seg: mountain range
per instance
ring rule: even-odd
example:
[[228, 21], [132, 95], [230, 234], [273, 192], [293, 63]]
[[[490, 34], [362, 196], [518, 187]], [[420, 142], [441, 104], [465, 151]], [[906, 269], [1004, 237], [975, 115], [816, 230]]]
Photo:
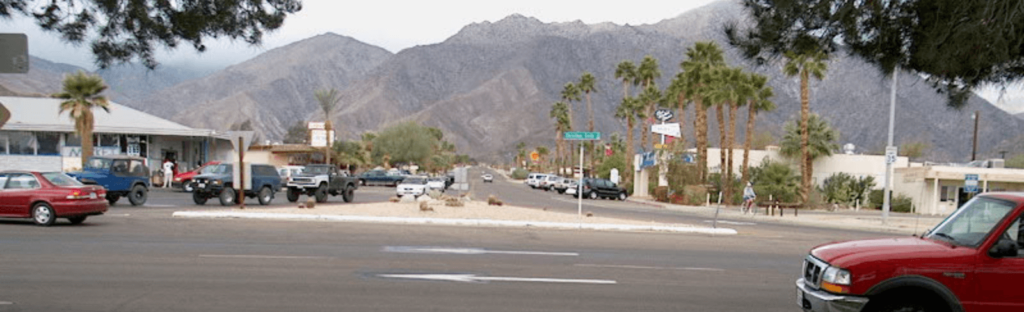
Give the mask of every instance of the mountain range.
[[[678, 72], [686, 50], [698, 41], [715, 41], [725, 49], [728, 63], [769, 76], [778, 109], [758, 115], [758, 131], [781, 137], [782, 125], [799, 113], [799, 79], [782, 75], [780, 62], [756, 66], [743, 61], [736, 50], [727, 46], [722, 30], [723, 22], [741, 21], [744, 11], [737, 2], [722, 0], [651, 25], [585, 24], [581, 22], [545, 23], [527, 16], [513, 15], [499, 21], [470, 24], [444, 42], [405, 49], [396, 54], [342, 35], [326, 33], [274, 49], [252, 59], [202, 77], [194, 73], [169, 71], [149, 74], [147, 87], [127, 85], [139, 79], [108, 79], [115, 101], [193, 127], [224, 129], [247, 121], [268, 140], [280, 139], [296, 122], [324, 119], [312, 94], [318, 89], [333, 88], [341, 90], [341, 101], [330, 115], [342, 138], [354, 138], [363, 132], [380, 130], [388, 125], [409, 120], [441, 128], [460, 151], [485, 161], [510, 160], [516, 143], [553, 146], [555, 131], [548, 113], [565, 83], [578, 80], [583, 71], [594, 73], [598, 91], [592, 95], [596, 130], [606, 135], [625, 132], [625, 124], [612, 116], [622, 97], [622, 83], [613, 77], [616, 65], [625, 59], [638, 63], [647, 54], [659, 59], [662, 76], [656, 82], [663, 87]], [[948, 109], [942, 96], [917, 74], [899, 73], [896, 119], [896, 144], [923, 142], [931, 146], [924, 159], [938, 161], [962, 161], [970, 157], [973, 128], [972, 113], [980, 110], [979, 150], [992, 156], [1024, 132], [1024, 121], [974, 96], [962, 110]], [[839, 54], [829, 62], [825, 80], [811, 82], [811, 107], [841, 133], [839, 144], [854, 143], [862, 153], [879, 152], [886, 141], [890, 80], [862, 60]], [[28, 76], [0, 75], [0, 87], [23, 94], [56, 92], [48, 87], [59, 86], [60, 74], [76, 68], [34, 60]], [[585, 103], [573, 103], [573, 129], [586, 130]], [[684, 132], [692, 145], [692, 110], [689, 110]], [[711, 145], [717, 146], [717, 126], [710, 124]], [[746, 123], [745, 112], [737, 122], [738, 126]]]

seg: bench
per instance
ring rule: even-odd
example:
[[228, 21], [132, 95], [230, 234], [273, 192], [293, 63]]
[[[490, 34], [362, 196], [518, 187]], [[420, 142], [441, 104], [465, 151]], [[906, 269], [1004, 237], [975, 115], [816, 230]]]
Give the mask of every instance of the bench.
[[774, 211], [773, 207], [778, 208], [780, 217], [784, 215], [784, 209], [793, 209], [794, 216], [798, 216], [798, 210], [803, 208], [803, 204], [795, 203], [781, 203], [778, 201], [774, 201], [772, 202], [762, 202], [756, 203], [757, 207], [761, 208], [765, 208], [766, 213], [764, 214], [774, 216]]

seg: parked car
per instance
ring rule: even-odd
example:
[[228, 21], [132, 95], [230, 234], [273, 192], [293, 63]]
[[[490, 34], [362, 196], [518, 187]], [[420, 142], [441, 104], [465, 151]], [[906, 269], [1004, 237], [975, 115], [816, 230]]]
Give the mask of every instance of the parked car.
[[796, 304], [805, 311], [1019, 311], [1024, 310], [1024, 298], [1019, 289], [1024, 272], [1024, 193], [984, 193], [972, 199], [932, 229], [921, 236], [873, 239], [824, 244], [812, 249], [804, 259], [800, 277], [796, 281]]
[[540, 181], [545, 180], [547, 176], [546, 174], [534, 173], [530, 173], [524, 183], [531, 187], [532, 188], [537, 189], [540, 185]]
[[328, 195], [336, 196], [341, 195], [344, 202], [351, 202], [354, 198], [354, 192], [358, 187], [358, 179], [354, 177], [350, 177], [347, 171], [338, 170], [337, 166], [326, 164], [320, 164], [318, 165], [308, 165], [303, 168], [301, 173], [293, 177], [288, 184], [287, 198], [289, 202], [296, 202], [301, 194], [305, 194], [309, 196], [314, 196], [317, 203], [322, 203], [328, 201]]
[[108, 209], [108, 203], [106, 199], [106, 191], [102, 186], [94, 185], [86, 185], [60, 172], [10, 171], [2, 171], [0, 175], [0, 217], [11, 218], [31, 218], [35, 224], [43, 226], [53, 225], [57, 218], [67, 218], [71, 224], [80, 224], [85, 221], [88, 216], [104, 214]]
[[415, 197], [418, 197], [425, 194], [428, 187], [427, 185], [428, 181], [426, 177], [416, 176], [412, 176], [403, 180], [396, 188], [396, 194], [400, 197], [406, 195], [411, 195]]
[[[581, 180], [583, 184], [582, 190], [582, 194], [585, 198], [594, 199], [603, 198], [625, 200], [628, 196], [627, 191], [609, 180], [593, 178], [586, 178]], [[578, 194], [573, 194], [574, 197], [579, 196]]]
[[578, 181], [576, 180], [570, 180], [568, 186], [564, 192], [564, 194], [571, 195], [575, 196], [577, 194], [578, 190]]
[[493, 183], [493, 175], [489, 174], [485, 174], [481, 176], [484, 183]]
[[99, 185], [105, 188], [107, 192], [105, 197], [110, 205], [114, 205], [122, 196], [128, 197], [130, 203], [134, 206], [142, 205], [146, 202], [148, 195], [148, 190], [151, 186], [150, 175], [144, 157], [120, 156], [98, 156], [90, 157], [83, 166], [83, 170], [78, 172], [69, 172], [68, 175], [85, 184]]
[[211, 161], [204, 164], [200, 167], [190, 171], [184, 172], [180, 172], [173, 176], [172, 187], [177, 188], [181, 188], [185, 192], [189, 193], [193, 191], [192, 185], [192, 181], [196, 175], [200, 174], [205, 173], [204, 170], [209, 170], [211, 167], [221, 163], [218, 161]]
[[397, 186], [406, 177], [399, 174], [390, 174], [386, 171], [382, 170], [371, 170], [361, 174], [358, 179], [360, 184], [366, 186], [374, 185]]
[[556, 191], [560, 194], [564, 194], [570, 186], [575, 180], [567, 178], [560, 178], [559, 180], [555, 182], [553, 187], [555, 191]]
[[556, 175], [548, 175], [537, 183], [539, 184], [538, 188], [543, 189], [547, 191], [551, 191], [555, 190], [555, 184], [563, 179]]
[[[233, 164], [223, 163], [218, 165], [208, 173], [199, 175], [194, 178], [193, 200], [198, 205], [203, 205], [211, 198], [218, 198], [221, 205], [226, 206], [234, 204], [237, 198], [233, 177]], [[273, 166], [262, 164], [245, 164], [251, 167], [251, 177], [245, 177], [251, 181], [251, 189], [245, 191], [244, 196], [251, 198], [257, 198], [261, 205], [267, 205], [271, 202], [281, 185], [281, 179], [277, 171]]]
[[441, 191], [445, 191], [447, 187], [446, 186], [446, 179], [443, 177], [430, 177], [432, 178], [428, 178], [428, 180], [427, 184], [430, 189]]
[[302, 166], [287, 165], [277, 168], [279, 175], [282, 179], [282, 183], [286, 187], [289, 182], [291, 182], [293, 177], [301, 173], [304, 167]]

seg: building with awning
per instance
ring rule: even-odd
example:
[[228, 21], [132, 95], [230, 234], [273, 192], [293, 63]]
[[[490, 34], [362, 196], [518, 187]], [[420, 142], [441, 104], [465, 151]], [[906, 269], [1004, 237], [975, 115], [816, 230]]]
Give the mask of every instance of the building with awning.
[[[923, 214], [942, 215], [951, 213], [961, 206], [978, 193], [991, 192], [1019, 192], [1024, 191], [1024, 170], [1019, 169], [960, 166], [926, 166], [921, 167], [899, 168], [894, 169], [894, 180], [893, 195], [905, 195], [912, 199], [915, 212]], [[975, 192], [971, 192], [971, 188], [975, 188]]]
[[[189, 170], [206, 161], [229, 159], [233, 147], [223, 134], [213, 130], [192, 128], [110, 101], [109, 113], [101, 109], [94, 109], [94, 155], [128, 155], [145, 157], [151, 170], [156, 170], [164, 159], [172, 159], [177, 163], [179, 171]], [[61, 99], [28, 97], [0, 97], [0, 102], [11, 112], [11, 117], [0, 129], [0, 170], [17, 169], [48, 171], [72, 171], [81, 167], [81, 138], [75, 134], [74, 121], [66, 112], [58, 114]]]

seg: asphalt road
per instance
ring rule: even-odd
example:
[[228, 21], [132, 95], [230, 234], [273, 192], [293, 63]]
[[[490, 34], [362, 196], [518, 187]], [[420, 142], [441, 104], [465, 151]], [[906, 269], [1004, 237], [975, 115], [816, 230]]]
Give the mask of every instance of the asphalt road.
[[[525, 228], [485, 228], [246, 220], [206, 220], [170, 218], [171, 211], [183, 208], [161, 206], [190, 204], [187, 194], [156, 191], [148, 207], [114, 206], [107, 215], [91, 218], [79, 227], [62, 222], [50, 228], [37, 227], [26, 221], [0, 221], [0, 311], [536, 311], [795, 311], [793, 283], [799, 272], [802, 257], [810, 247], [831, 240], [872, 237], [879, 234], [797, 228], [785, 233], [757, 223], [741, 231], [741, 235], [725, 236], [544, 230]], [[365, 188], [356, 193], [357, 202], [390, 198], [393, 188]], [[596, 214], [649, 215], [643, 207], [620, 208], [591, 205]], [[542, 192], [526, 189], [524, 193], [500, 193], [508, 203]], [[571, 209], [566, 205], [538, 197], [553, 209]], [[495, 188], [506, 182], [496, 181]]]

